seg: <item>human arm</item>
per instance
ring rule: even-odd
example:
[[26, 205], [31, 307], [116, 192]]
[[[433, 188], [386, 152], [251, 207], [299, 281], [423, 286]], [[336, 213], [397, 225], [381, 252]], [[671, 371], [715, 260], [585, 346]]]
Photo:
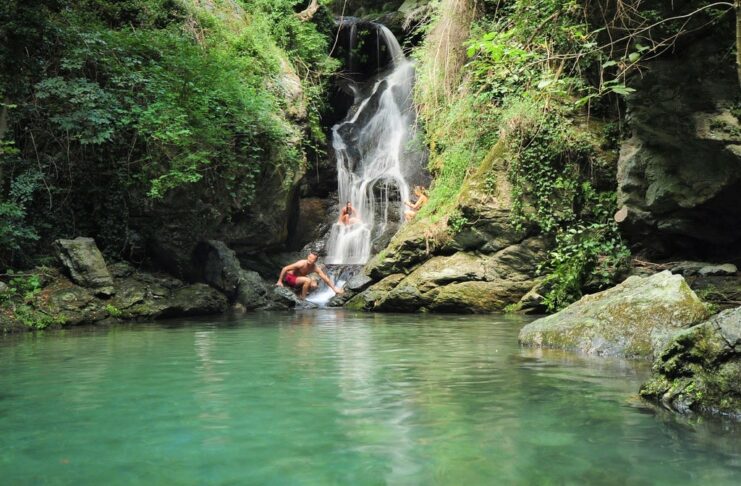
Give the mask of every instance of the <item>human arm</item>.
[[315, 272], [336, 294], [343, 294], [344, 290], [343, 289], [339, 289], [335, 287], [330, 278], [318, 267], [316, 267]]
[[423, 195], [418, 198], [416, 202], [411, 208], [416, 211], [420, 209], [423, 204], [427, 202], [427, 197]]
[[295, 269], [297, 266], [299, 262], [297, 262], [283, 267], [280, 273], [279, 278], [276, 284], [277, 285], [282, 287], [283, 285], [283, 280], [287, 272]]

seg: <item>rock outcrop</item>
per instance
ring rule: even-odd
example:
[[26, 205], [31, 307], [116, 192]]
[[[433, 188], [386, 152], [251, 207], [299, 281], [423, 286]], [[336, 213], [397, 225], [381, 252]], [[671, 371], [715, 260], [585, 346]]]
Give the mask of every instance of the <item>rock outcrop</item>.
[[223, 313], [227, 308], [227, 299], [223, 294], [205, 284], [186, 284], [175, 278], [163, 274], [143, 272], [135, 269], [125, 262], [110, 265], [115, 296], [103, 298], [96, 294], [96, 290], [80, 286], [56, 270], [43, 269], [39, 271], [41, 286], [26, 296], [7, 295], [0, 307], [0, 331], [26, 330], [32, 328], [42, 328], [52, 325], [67, 325], [94, 324], [102, 321], [123, 320], [146, 320]]
[[247, 310], [262, 308], [268, 305], [269, 295], [267, 285], [257, 272], [243, 269], [234, 251], [227, 247], [223, 242], [214, 240], [199, 242], [194, 253], [194, 267], [200, 272], [200, 279], [225, 294], [232, 303], [237, 303]]
[[657, 402], [670, 409], [683, 413], [696, 413], [719, 414], [741, 419], [741, 307], [724, 311], [708, 320], [679, 333], [665, 346], [654, 363], [652, 378], [642, 386], [640, 393], [644, 398]]
[[580, 351], [585, 353], [606, 356], [649, 358], [656, 355], [673, 333], [698, 323], [707, 317], [707, 311], [704, 305], [689, 287], [681, 276], [665, 271], [648, 277], [632, 276], [613, 288], [584, 297], [558, 313], [537, 320], [523, 327], [519, 335], [520, 343], [531, 346], [559, 348]]
[[657, 256], [684, 256], [705, 258], [721, 256], [739, 257], [736, 250], [741, 246], [741, 161], [741, 108], [738, 101], [738, 82], [734, 66], [718, 46], [726, 45], [731, 38], [718, 33], [682, 49], [682, 54], [649, 62], [635, 86], [636, 92], [627, 98], [628, 125], [632, 134], [621, 146], [618, 168], [618, 202], [621, 227], [633, 243], [651, 250]]
[[[455, 218], [448, 218], [447, 224], [432, 224], [423, 220], [403, 226], [387, 248], [376, 256], [366, 267], [366, 273], [377, 283], [350, 300], [347, 305], [355, 309], [410, 312], [422, 311], [468, 313], [481, 313], [501, 311], [509, 305], [517, 303], [538, 284], [537, 267], [545, 258], [550, 242], [535, 235], [530, 227], [518, 228], [511, 223], [510, 188], [506, 179], [501, 146], [497, 146], [477, 170], [466, 179], [454, 210]], [[500, 182], [492, 189], [485, 179], [496, 172]]]
[[113, 280], [102, 255], [95, 242], [92, 238], [79, 237], [74, 239], [62, 239], [54, 241], [54, 247], [58, 258], [61, 262], [73, 281], [82, 287], [90, 289], [97, 295], [108, 297], [114, 294]]

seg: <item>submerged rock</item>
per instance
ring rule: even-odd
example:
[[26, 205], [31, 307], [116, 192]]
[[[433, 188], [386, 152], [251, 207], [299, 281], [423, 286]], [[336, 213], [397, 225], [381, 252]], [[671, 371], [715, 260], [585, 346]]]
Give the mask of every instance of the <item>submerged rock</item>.
[[102, 255], [95, 242], [92, 238], [79, 237], [72, 240], [60, 239], [55, 241], [54, 245], [57, 255], [74, 282], [83, 287], [92, 289], [98, 295], [108, 297], [114, 294], [113, 280]]
[[519, 335], [519, 341], [526, 345], [570, 349], [603, 356], [648, 357], [654, 356], [672, 333], [695, 324], [707, 317], [707, 309], [681, 276], [665, 271], [649, 277], [632, 276], [613, 288], [584, 297], [558, 313], [537, 320], [523, 327]]
[[741, 307], [724, 311], [704, 322], [679, 333], [665, 346], [654, 363], [652, 378], [642, 386], [640, 393], [644, 398], [661, 403], [667, 408], [683, 413], [694, 412], [727, 415], [741, 420]]

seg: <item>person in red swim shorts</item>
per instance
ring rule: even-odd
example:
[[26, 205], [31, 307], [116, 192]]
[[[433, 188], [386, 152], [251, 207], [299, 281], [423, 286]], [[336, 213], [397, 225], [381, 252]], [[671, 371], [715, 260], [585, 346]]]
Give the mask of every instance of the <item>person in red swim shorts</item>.
[[282, 268], [279, 278], [276, 285], [283, 287], [284, 284], [294, 289], [300, 289], [300, 298], [305, 299], [310, 290], [314, 290], [318, 285], [316, 281], [308, 276], [312, 273], [316, 273], [336, 294], [342, 294], [344, 291], [335, 287], [331, 280], [316, 264], [318, 257], [316, 253], [310, 252], [306, 259], [295, 262]]

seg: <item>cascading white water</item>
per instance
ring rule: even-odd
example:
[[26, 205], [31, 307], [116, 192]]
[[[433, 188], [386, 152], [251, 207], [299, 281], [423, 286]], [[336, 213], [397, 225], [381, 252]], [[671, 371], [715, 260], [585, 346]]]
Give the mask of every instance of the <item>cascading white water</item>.
[[405, 148], [413, 133], [414, 119], [413, 106], [411, 100], [414, 77], [414, 68], [412, 63], [406, 59], [398, 42], [391, 32], [383, 25], [375, 24], [378, 38], [384, 42], [391, 61], [389, 71], [374, 82], [368, 91], [354, 86], [355, 101], [346, 119], [332, 128], [332, 142], [336, 156], [338, 176], [338, 194], [341, 207], [349, 201], [357, 212], [360, 222], [350, 225], [335, 223], [328, 240], [326, 263], [364, 265], [371, 256], [372, 240], [382, 234], [390, 223], [403, 220], [404, 201], [410, 198], [409, 184], [405, 177], [410, 171], [404, 156]]

